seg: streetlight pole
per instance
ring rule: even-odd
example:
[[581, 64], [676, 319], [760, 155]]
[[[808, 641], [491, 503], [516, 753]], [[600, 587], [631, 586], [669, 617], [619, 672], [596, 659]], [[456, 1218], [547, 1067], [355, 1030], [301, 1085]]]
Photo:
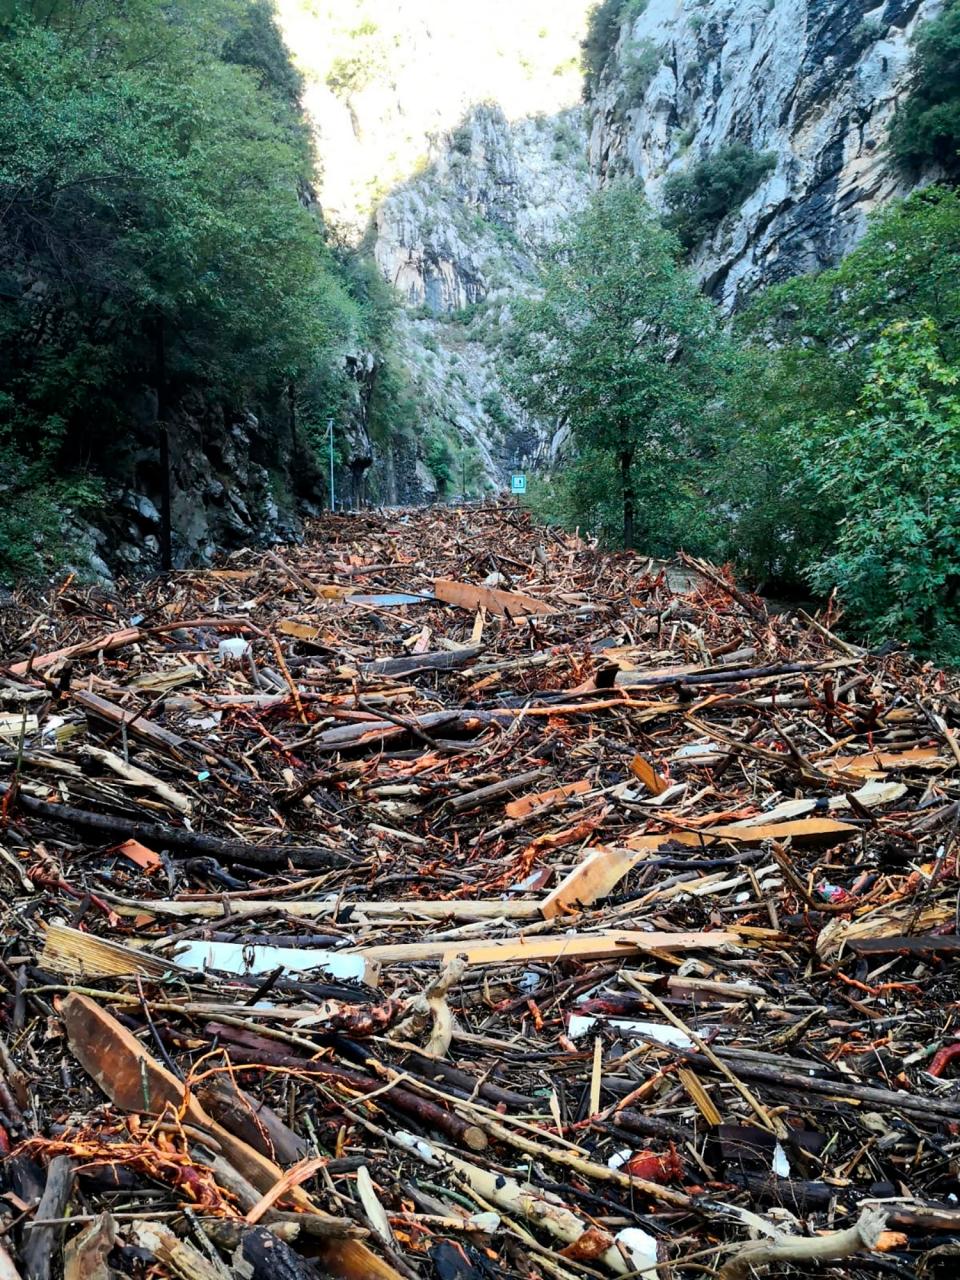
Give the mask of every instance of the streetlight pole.
[[330, 502], [330, 510], [335, 513], [335, 493], [334, 470], [334, 442], [333, 431], [334, 421], [332, 417], [328, 419], [329, 464]]

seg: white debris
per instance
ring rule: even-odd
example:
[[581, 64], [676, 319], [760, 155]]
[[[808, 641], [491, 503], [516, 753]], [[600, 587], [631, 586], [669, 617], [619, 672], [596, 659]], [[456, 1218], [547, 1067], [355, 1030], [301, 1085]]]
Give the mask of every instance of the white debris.
[[[657, 1277], [658, 1249], [656, 1238], [640, 1228], [629, 1227], [621, 1230], [615, 1237], [616, 1245], [605, 1253], [602, 1260], [612, 1269], [622, 1275], [627, 1269], [631, 1275]], [[624, 1254], [629, 1261], [628, 1269], [624, 1267]]]
[[631, 1157], [633, 1153], [630, 1148], [622, 1148], [609, 1157], [607, 1163], [608, 1167], [614, 1170], [620, 1169]]
[[323, 969], [329, 976], [344, 980], [364, 980], [367, 967], [362, 956], [355, 953], [340, 953], [323, 950], [277, 947], [268, 945], [232, 943], [193, 940], [184, 943], [182, 949], [177, 950], [175, 957], [180, 966], [202, 970], [210, 969], [240, 975], [266, 973], [280, 967], [292, 973], [300, 973], [315, 969]]
[[682, 1049], [693, 1049], [693, 1043], [685, 1033], [668, 1025], [633, 1020], [609, 1018], [600, 1019], [594, 1016], [573, 1014], [569, 1020], [567, 1033], [571, 1040], [576, 1040], [587, 1034], [599, 1023], [615, 1030], [649, 1036], [658, 1042]]
[[218, 657], [221, 662], [242, 659], [252, 652], [249, 641], [241, 637], [231, 637], [220, 641], [218, 648]]

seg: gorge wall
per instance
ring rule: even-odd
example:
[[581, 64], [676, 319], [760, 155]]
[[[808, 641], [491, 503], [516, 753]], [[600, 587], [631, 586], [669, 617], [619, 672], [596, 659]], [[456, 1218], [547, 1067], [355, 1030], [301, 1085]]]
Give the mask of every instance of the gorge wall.
[[906, 191], [884, 152], [888, 127], [909, 75], [911, 39], [918, 23], [935, 15], [942, 6], [932, 0], [714, 0], [698, 4], [653, 0], [624, 23], [591, 102], [590, 164], [601, 183], [626, 173], [641, 181], [655, 204], [660, 201], [665, 176], [735, 140], [774, 157], [774, 168], [740, 208], [730, 214], [695, 256], [694, 265], [708, 290], [728, 311], [739, 306], [760, 286], [835, 264], [857, 242], [872, 208]]
[[[538, 256], [555, 237], [563, 220], [582, 206], [595, 182], [587, 163], [588, 116], [581, 102], [579, 48], [591, 0], [527, 0], [521, 5], [495, 0], [480, 6], [451, 5], [444, 0], [365, 0], [345, 13], [335, 6], [306, 0], [281, 0], [280, 12], [289, 46], [308, 80], [304, 104], [313, 122], [323, 173], [319, 194], [325, 216], [344, 238], [368, 251], [404, 303], [391, 340], [391, 355], [405, 371], [418, 412], [415, 426], [371, 442], [369, 420], [344, 424], [351, 461], [364, 468], [365, 496], [389, 504], [498, 490], [514, 464], [529, 462], [550, 436], [550, 424], [529, 421], [503, 388], [499, 368], [501, 339], [511, 299], [535, 285]], [[372, 352], [374, 378], [381, 353]]]

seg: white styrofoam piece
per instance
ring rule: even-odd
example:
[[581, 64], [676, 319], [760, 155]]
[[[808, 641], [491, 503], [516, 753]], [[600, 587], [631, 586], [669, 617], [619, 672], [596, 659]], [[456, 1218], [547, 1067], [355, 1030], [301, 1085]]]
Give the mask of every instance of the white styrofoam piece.
[[364, 980], [366, 968], [363, 957], [355, 953], [341, 953], [324, 950], [277, 947], [266, 944], [247, 944], [192, 940], [184, 943], [174, 956], [180, 965], [201, 970], [211, 969], [239, 975], [266, 973], [280, 967], [292, 973], [300, 973], [322, 968], [329, 976], [345, 980]]
[[600, 1018], [589, 1015], [572, 1014], [569, 1020], [567, 1033], [571, 1040], [575, 1040], [587, 1034], [599, 1024], [620, 1031], [649, 1035], [659, 1042], [681, 1049], [693, 1049], [693, 1043], [685, 1033], [669, 1025], [634, 1020], [610, 1018]]

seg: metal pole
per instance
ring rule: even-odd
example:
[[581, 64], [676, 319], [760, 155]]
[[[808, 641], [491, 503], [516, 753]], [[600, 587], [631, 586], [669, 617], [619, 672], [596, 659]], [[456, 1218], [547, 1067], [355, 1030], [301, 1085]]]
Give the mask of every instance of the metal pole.
[[329, 457], [330, 489], [330, 508], [332, 512], [335, 511], [334, 461], [334, 446], [333, 429], [334, 421], [332, 417], [328, 419]]

